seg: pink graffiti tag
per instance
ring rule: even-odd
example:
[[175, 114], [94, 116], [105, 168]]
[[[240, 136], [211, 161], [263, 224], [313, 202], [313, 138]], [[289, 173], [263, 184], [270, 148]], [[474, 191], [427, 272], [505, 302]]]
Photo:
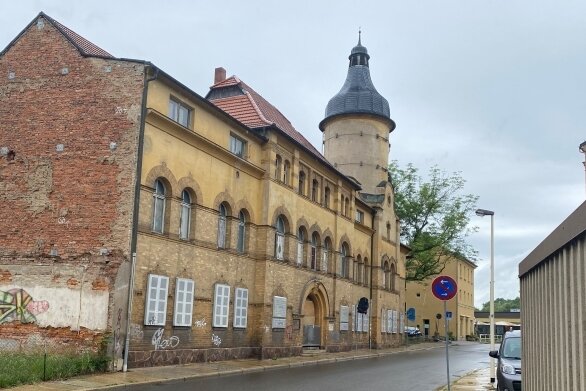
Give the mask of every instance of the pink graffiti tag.
[[23, 289], [16, 288], [6, 291], [0, 291], [0, 324], [18, 320], [23, 323], [33, 323], [37, 321], [35, 315], [45, 312], [49, 309], [49, 303], [46, 301], [34, 301], [30, 294]]

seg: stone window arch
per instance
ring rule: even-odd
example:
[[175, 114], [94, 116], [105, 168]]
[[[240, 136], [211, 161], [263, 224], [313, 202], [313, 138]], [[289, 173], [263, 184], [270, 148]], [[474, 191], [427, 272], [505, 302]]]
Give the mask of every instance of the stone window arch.
[[330, 259], [330, 255], [332, 247], [332, 243], [330, 238], [326, 237], [324, 241], [320, 270], [326, 273], [327, 273], [329, 269]]
[[327, 186], [326, 185], [324, 192], [324, 206], [329, 209], [330, 207], [330, 203], [331, 191], [329, 187]]
[[390, 270], [389, 263], [386, 259], [383, 265], [382, 284], [384, 289], [389, 290], [390, 290]]
[[317, 202], [319, 201], [319, 183], [317, 179], [313, 179], [312, 183], [311, 198], [312, 201]]
[[229, 213], [228, 207], [225, 203], [221, 203], [219, 207], [218, 223], [218, 227], [217, 244], [218, 248], [227, 248], [228, 238], [228, 227], [227, 220]]
[[350, 259], [349, 248], [348, 244], [345, 242], [341, 244], [340, 253], [340, 269], [339, 276], [343, 278], [349, 278], [349, 261]]
[[354, 273], [354, 277], [355, 281], [359, 284], [362, 284], [363, 280], [363, 268], [362, 257], [358, 254], [354, 263], [355, 268]]
[[350, 211], [350, 202], [348, 197], [345, 197], [344, 204], [344, 215], [347, 217], [349, 217]]
[[284, 260], [285, 248], [285, 237], [287, 226], [286, 220], [283, 215], [279, 215], [276, 220], [275, 254], [276, 260]]
[[396, 268], [395, 263], [391, 263], [390, 265], [389, 276], [389, 290], [394, 291], [396, 290]]
[[310, 263], [310, 268], [313, 270], [318, 270], [319, 266], [318, 265], [318, 250], [320, 242], [319, 235], [317, 232], [313, 232], [311, 239]]
[[248, 213], [245, 209], [241, 209], [238, 216], [238, 223], [237, 246], [237, 251], [240, 253], [245, 253], [247, 248], [247, 231], [246, 226], [249, 221]]
[[287, 184], [288, 186], [290, 179], [290, 162], [287, 160], [284, 161], [283, 170], [283, 183]]

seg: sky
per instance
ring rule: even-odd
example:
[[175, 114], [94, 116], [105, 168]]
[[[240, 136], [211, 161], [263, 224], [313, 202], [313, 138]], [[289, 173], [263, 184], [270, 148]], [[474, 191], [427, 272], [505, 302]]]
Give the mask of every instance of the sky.
[[[478, 207], [494, 211], [494, 232], [495, 298], [519, 297], [518, 264], [586, 198], [584, 156], [577, 147], [586, 140], [586, 22], [586, 1], [480, 0], [355, 1], [181, 0], [156, 1], [34, 0], [13, 1], [1, 0], [0, 5], [0, 48], [4, 48], [41, 10], [116, 57], [149, 60], [203, 97], [213, 82], [214, 68], [223, 66], [229, 76], [234, 74], [275, 105], [318, 150], [322, 150], [322, 135], [318, 128], [328, 101], [340, 90], [346, 77], [349, 54], [362, 29], [362, 43], [369, 50], [371, 76], [377, 90], [389, 101], [391, 116], [398, 126], [391, 134], [390, 160], [397, 160], [401, 166], [412, 162], [423, 174], [435, 164], [447, 173], [458, 172], [466, 181], [465, 192], [479, 196]], [[471, 210], [471, 223], [479, 230], [467, 239], [479, 253], [475, 279], [475, 304], [478, 308], [489, 299], [490, 253], [490, 217], [478, 218]]]

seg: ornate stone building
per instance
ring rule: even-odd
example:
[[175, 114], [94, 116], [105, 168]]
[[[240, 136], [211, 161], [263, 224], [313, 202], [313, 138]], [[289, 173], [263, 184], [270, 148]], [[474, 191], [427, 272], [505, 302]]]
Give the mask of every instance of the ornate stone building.
[[[30, 307], [31, 317], [1, 316], [2, 335], [24, 342], [31, 331], [50, 339], [48, 328], [57, 328], [70, 336], [75, 329], [92, 335], [94, 342], [108, 335], [115, 367], [156, 365], [248, 357], [271, 357], [301, 354], [306, 347], [336, 351], [369, 345], [375, 348], [400, 345], [403, 340], [405, 290], [404, 249], [399, 244], [399, 224], [393, 209], [393, 191], [386, 170], [393, 127], [388, 102], [376, 91], [370, 78], [368, 50], [360, 43], [351, 50], [347, 81], [327, 106], [324, 120], [319, 125], [324, 137], [324, 156], [313, 147], [274, 106], [236, 76], [228, 77], [222, 68], [216, 69], [214, 84], [204, 98], [149, 62], [114, 57], [41, 12], [0, 54], [0, 152], [0, 214], [16, 216], [0, 239], [0, 290], [11, 297], [20, 291], [47, 305]], [[368, 312], [360, 313], [358, 303], [368, 299]]]

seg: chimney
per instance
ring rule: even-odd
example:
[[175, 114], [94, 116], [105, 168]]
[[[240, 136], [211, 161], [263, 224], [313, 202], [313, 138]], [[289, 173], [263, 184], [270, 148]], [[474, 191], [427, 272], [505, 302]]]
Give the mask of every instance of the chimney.
[[226, 79], [226, 70], [222, 67], [218, 67], [215, 69], [214, 84], [220, 83]]

